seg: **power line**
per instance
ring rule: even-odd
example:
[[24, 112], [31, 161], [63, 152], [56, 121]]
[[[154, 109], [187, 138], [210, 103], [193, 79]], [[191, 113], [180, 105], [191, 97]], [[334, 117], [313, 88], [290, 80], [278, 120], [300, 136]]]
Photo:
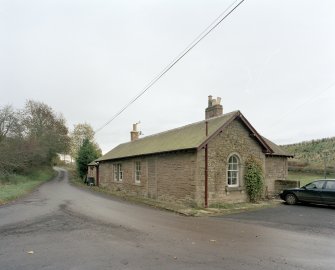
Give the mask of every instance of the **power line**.
[[279, 123], [288, 116], [291, 116], [294, 111], [296, 111], [307, 104], [315, 101], [318, 97], [327, 92], [333, 87], [335, 86], [335, 81], [333, 81], [333, 82], [326, 87], [326, 88], [317, 90], [317, 94], [309, 97], [306, 99], [301, 103], [287, 111], [283, 114], [281, 114], [279, 119], [277, 119], [275, 123], [270, 127], [273, 128], [274, 128], [281, 124]]
[[116, 113], [112, 118], [94, 132], [96, 133], [100, 131], [104, 128], [120, 115], [124, 111], [138, 99], [146, 92], [161, 78], [174, 66], [189, 52], [201, 41], [211, 32], [239, 6], [246, 0], [236, 0], [225, 9], [220, 15], [187, 46], [184, 50], [157, 75], [154, 79], [150, 81], [148, 85], [138, 94]]

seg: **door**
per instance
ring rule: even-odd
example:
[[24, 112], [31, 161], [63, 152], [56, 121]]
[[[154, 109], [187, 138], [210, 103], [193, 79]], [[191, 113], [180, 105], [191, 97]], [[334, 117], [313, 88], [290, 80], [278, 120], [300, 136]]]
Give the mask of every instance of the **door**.
[[335, 181], [326, 181], [326, 185], [325, 185], [321, 195], [322, 197], [323, 203], [327, 204], [331, 204], [335, 205]]
[[298, 199], [301, 201], [307, 202], [322, 203], [322, 199], [321, 195], [323, 186], [324, 186], [325, 182], [324, 180], [319, 180], [321, 181], [316, 181], [309, 184], [304, 187], [297, 195], [298, 195]]
[[156, 169], [156, 159], [154, 158], [149, 158], [148, 161], [148, 167], [147, 165], [148, 171], [148, 197], [151, 198], [156, 199], [157, 197], [157, 188]]

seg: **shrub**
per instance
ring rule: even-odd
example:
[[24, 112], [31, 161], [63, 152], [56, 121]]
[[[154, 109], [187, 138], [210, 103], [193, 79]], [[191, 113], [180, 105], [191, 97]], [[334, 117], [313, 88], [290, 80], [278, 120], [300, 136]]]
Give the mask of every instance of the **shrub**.
[[246, 162], [245, 166], [246, 170], [245, 174], [246, 190], [251, 202], [257, 202], [261, 198], [263, 190], [263, 169], [261, 164], [255, 157], [251, 156], [246, 160]]
[[82, 146], [79, 149], [78, 156], [76, 160], [77, 170], [79, 175], [83, 180], [87, 173], [87, 165], [99, 157], [99, 154], [97, 149], [93, 143], [87, 139], [84, 139]]

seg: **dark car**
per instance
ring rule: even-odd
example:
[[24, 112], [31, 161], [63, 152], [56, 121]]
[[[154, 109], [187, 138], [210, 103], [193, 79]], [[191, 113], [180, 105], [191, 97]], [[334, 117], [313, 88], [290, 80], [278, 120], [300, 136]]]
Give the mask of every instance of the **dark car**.
[[84, 183], [90, 186], [94, 186], [95, 184], [95, 179], [92, 177], [87, 177], [84, 179]]
[[335, 179], [324, 179], [320, 180], [316, 180], [300, 188], [296, 188], [286, 189], [281, 193], [279, 194], [281, 199], [285, 200], [287, 204], [293, 205], [299, 202], [310, 203], [322, 204], [331, 205], [335, 205]]

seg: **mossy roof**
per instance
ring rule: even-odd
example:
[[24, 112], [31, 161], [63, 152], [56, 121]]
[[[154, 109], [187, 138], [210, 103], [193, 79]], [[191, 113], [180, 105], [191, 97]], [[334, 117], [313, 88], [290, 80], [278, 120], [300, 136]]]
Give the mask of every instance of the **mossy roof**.
[[294, 155], [291, 155], [293, 154], [287, 152], [282, 148], [271, 141], [263, 137], [263, 138], [265, 141], [270, 147], [273, 151], [272, 155], [277, 156], [281, 156], [294, 157]]
[[[214, 136], [220, 129], [228, 124], [237, 117], [242, 117], [242, 120], [245, 119], [239, 111], [235, 111], [216, 117], [207, 120], [208, 124], [208, 136], [206, 136], [206, 120], [201, 121], [178, 128], [142, 138], [134, 141], [121, 144], [116, 147], [95, 161], [101, 161], [118, 159], [152, 154], [184, 150], [197, 149], [203, 145], [208, 140]], [[267, 152], [271, 154], [280, 149], [277, 145], [274, 151], [272, 150], [263, 138], [257, 134], [260, 142], [267, 151]], [[257, 133], [253, 128], [252, 131]], [[246, 120], [247, 124], [251, 125]]]
[[87, 165], [90, 166], [96, 166], [97, 165], [96, 160], [95, 160], [91, 162]]

